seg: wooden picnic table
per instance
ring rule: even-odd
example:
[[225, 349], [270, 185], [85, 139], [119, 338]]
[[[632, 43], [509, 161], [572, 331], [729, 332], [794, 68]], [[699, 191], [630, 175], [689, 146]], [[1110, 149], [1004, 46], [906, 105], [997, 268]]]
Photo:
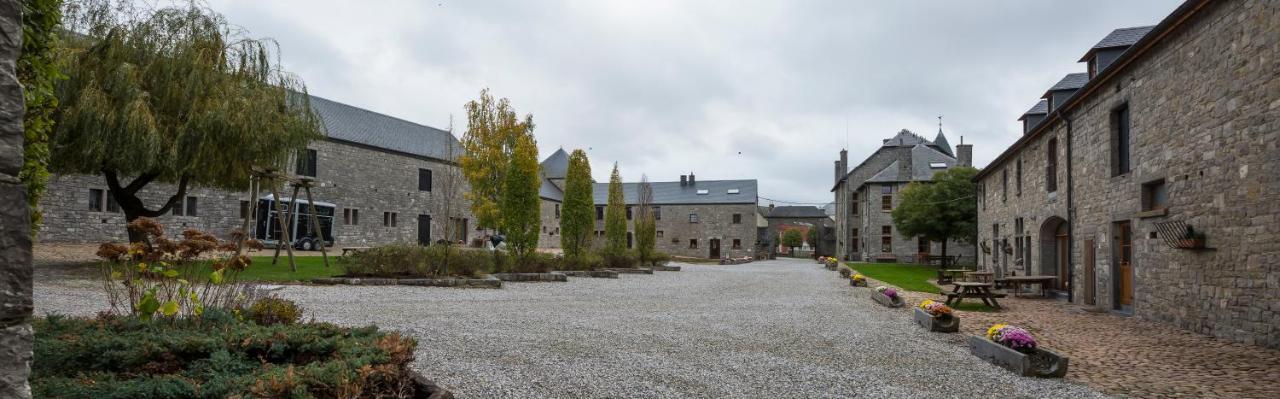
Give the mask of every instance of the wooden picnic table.
[[968, 269], [938, 269], [937, 272], [937, 276], [938, 284], [950, 284], [955, 281], [955, 277], [963, 274], [969, 271]]
[[1003, 297], [1003, 295], [992, 292], [993, 283], [969, 282], [955, 282], [952, 293], [946, 293], [947, 299], [944, 303], [948, 305], [959, 305], [964, 298], [979, 298], [988, 306], [999, 309], [1001, 307], [995, 299], [999, 297]]
[[353, 253], [355, 252], [359, 252], [371, 249], [371, 247], [343, 247], [342, 250], [342, 256], [346, 256], [349, 252]]
[[970, 281], [980, 282], [991, 283], [995, 273], [988, 271], [968, 271], [964, 273]]
[[1057, 276], [1041, 275], [1026, 275], [1022, 276], [1010, 276], [998, 280], [1007, 286], [1012, 286], [1014, 291], [1015, 296], [1019, 294], [1023, 285], [1038, 285], [1039, 287], [1041, 296], [1047, 296], [1048, 292], [1046, 288], [1052, 282], [1057, 279]]

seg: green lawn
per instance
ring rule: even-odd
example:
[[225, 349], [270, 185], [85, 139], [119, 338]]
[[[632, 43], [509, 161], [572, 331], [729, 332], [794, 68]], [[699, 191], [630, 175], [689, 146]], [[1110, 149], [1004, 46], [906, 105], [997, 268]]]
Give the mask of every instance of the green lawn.
[[845, 263], [852, 269], [870, 278], [894, 285], [909, 291], [939, 294], [940, 289], [926, 280], [936, 278], [937, 270], [936, 266], [910, 264], [886, 263]]
[[[338, 276], [344, 274], [344, 270], [339, 266], [337, 261], [338, 257], [329, 256], [329, 267], [325, 269], [322, 257], [316, 256], [294, 257], [298, 270], [297, 272], [291, 272], [286, 254], [281, 255], [276, 265], [271, 264], [272, 256], [252, 256], [253, 263], [239, 274], [240, 281], [260, 281], [275, 282], [308, 281], [314, 278]], [[208, 269], [207, 265], [203, 266]]]

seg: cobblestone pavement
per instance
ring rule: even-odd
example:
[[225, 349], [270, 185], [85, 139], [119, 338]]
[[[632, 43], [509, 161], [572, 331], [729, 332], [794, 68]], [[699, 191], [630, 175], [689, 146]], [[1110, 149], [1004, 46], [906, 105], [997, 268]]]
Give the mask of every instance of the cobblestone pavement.
[[[416, 287], [287, 286], [279, 294], [300, 302], [316, 319], [350, 325], [375, 324], [412, 335], [420, 341], [415, 367], [462, 397], [489, 398], [526, 397], [632, 397], [641, 398], [696, 397], [734, 398], [951, 397], [1085, 398], [1102, 396], [1088, 387], [1066, 381], [1023, 378], [979, 360], [964, 347], [915, 327], [901, 309], [887, 309], [869, 300], [866, 288], [852, 289], [812, 261], [780, 260], [738, 265], [683, 265], [684, 271], [622, 276], [618, 279], [575, 278], [566, 283], [508, 283], [500, 291]], [[36, 313], [92, 314], [103, 304], [91, 280], [51, 279], [36, 282]]]
[[[961, 318], [961, 334], [945, 336], [947, 341], [963, 346], [963, 336], [985, 333], [986, 328], [995, 323], [1006, 323], [1023, 327], [1033, 334], [1039, 343], [1069, 357], [1070, 363], [1067, 379], [1087, 384], [1112, 395], [1146, 398], [1280, 398], [1280, 351], [1232, 343], [1166, 325], [1089, 309], [1062, 301], [1047, 299], [1018, 298], [1011, 295], [998, 301], [1004, 309], [998, 312], [956, 311]], [[912, 306], [924, 299], [945, 300], [942, 296], [908, 291], [906, 298]], [[832, 272], [832, 279], [840, 277]]]

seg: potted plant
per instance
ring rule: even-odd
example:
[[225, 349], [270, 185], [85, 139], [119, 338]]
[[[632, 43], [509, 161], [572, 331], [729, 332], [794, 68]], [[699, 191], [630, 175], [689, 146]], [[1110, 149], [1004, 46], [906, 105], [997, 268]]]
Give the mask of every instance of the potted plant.
[[1050, 350], [1039, 346], [1031, 334], [1024, 329], [1004, 324], [995, 324], [987, 330], [986, 336], [970, 336], [969, 343], [971, 353], [993, 364], [1014, 372], [1020, 375], [1047, 378], [1060, 378], [1066, 374], [1069, 359]]
[[864, 275], [857, 273], [855, 273], [850, 276], [850, 285], [856, 287], [860, 286], [862, 287], [866, 287], [867, 283], [866, 279]]
[[896, 289], [883, 286], [878, 286], [871, 294], [872, 299], [881, 304], [888, 307], [903, 307], [905, 303], [900, 296]]
[[959, 328], [959, 318], [953, 313], [953, 309], [945, 304], [928, 299], [926, 299], [919, 304], [914, 310], [914, 318], [915, 322], [930, 331], [937, 332], [958, 332]]
[[1193, 227], [1188, 226], [1183, 238], [1180, 238], [1177, 242], [1179, 248], [1190, 249], [1200, 249], [1205, 247], [1205, 235], [1201, 232], [1195, 231]]

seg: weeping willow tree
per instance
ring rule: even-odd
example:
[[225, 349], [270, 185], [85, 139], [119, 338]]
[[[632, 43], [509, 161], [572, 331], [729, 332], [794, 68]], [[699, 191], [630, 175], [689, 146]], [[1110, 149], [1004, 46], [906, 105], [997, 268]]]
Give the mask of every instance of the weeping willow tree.
[[[217, 13], [196, 4], [144, 10], [133, 8], [130, 2], [105, 0], [74, 0], [67, 8], [66, 27], [75, 33], [66, 42], [66, 78], [55, 89], [60, 105], [54, 116], [57, 126], [53, 138], [51, 168], [56, 173], [101, 174], [128, 221], [163, 215], [184, 198], [189, 187], [202, 186], [230, 189], [244, 189], [253, 166], [272, 166], [283, 169], [289, 155], [320, 135], [318, 119], [312, 114], [303, 82], [279, 67], [278, 48], [273, 41], [249, 39]], [[148, 207], [138, 193], [152, 183], [173, 183], [177, 188], [163, 203]], [[130, 232], [130, 241], [142, 240], [142, 236]]]

